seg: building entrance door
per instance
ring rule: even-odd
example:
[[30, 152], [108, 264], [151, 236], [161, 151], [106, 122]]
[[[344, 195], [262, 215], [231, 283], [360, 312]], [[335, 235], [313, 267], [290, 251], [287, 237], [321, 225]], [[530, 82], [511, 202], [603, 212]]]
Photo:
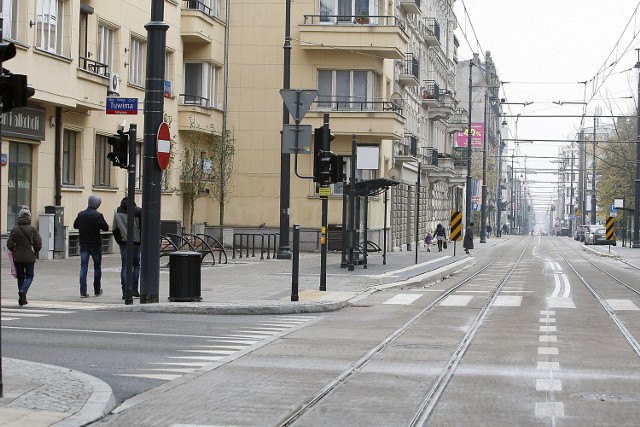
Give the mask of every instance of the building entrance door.
[[28, 206], [31, 210], [32, 184], [32, 145], [18, 142], [9, 142], [8, 177], [7, 226], [7, 230], [11, 230], [16, 223], [17, 216], [22, 206]]

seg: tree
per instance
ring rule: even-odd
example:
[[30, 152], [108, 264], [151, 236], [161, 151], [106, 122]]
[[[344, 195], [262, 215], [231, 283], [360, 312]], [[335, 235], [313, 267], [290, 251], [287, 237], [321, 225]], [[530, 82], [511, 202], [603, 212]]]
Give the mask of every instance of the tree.
[[233, 176], [233, 169], [234, 165], [233, 161], [235, 153], [235, 136], [233, 130], [229, 130], [225, 125], [223, 128], [223, 133], [220, 137], [215, 139], [212, 154], [212, 167], [218, 184], [212, 188], [211, 197], [218, 201], [219, 211], [219, 241], [224, 245], [224, 222], [225, 206], [231, 195], [231, 187]]

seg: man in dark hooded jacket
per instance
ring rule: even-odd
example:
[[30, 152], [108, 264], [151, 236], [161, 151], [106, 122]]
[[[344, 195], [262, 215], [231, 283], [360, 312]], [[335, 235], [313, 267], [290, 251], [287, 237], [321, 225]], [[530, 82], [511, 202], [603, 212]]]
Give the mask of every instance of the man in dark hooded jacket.
[[98, 296], [102, 294], [101, 281], [102, 242], [101, 231], [108, 231], [109, 227], [102, 214], [97, 210], [101, 204], [101, 198], [92, 194], [88, 199], [88, 208], [80, 212], [74, 222], [73, 227], [79, 230], [79, 240], [81, 261], [80, 276], [80, 293], [82, 298], [88, 297], [87, 288], [87, 278], [89, 258], [93, 259], [94, 273], [93, 286], [95, 295]]
[[[115, 213], [112, 228], [114, 237], [120, 249], [121, 257], [121, 277], [122, 299], [125, 299], [126, 284], [127, 250], [127, 214], [128, 210], [127, 203], [127, 197], [124, 197], [121, 202]], [[134, 226], [133, 275], [133, 283], [131, 289], [133, 297], [140, 297], [138, 288], [139, 284], [141, 252], [141, 231], [142, 209], [136, 205], [134, 200]]]

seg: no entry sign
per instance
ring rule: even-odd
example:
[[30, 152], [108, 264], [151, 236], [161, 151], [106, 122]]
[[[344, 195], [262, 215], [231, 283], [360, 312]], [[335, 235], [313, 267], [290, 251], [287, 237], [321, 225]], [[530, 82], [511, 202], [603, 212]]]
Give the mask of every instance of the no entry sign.
[[167, 167], [169, 163], [171, 150], [170, 132], [168, 124], [164, 121], [159, 127], [157, 138], [157, 156], [158, 162], [160, 169], [164, 171]]

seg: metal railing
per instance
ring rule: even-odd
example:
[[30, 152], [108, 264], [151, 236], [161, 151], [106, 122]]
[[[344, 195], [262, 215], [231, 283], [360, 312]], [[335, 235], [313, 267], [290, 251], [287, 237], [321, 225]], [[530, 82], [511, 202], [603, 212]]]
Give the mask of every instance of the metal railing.
[[185, 94], [179, 94], [179, 102], [181, 105], [196, 106], [204, 107], [209, 108], [211, 107], [209, 98], [204, 97], [199, 95]]
[[398, 103], [388, 99], [378, 98], [370, 98], [343, 96], [328, 96], [320, 95], [315, 102], [317, 111], [353, 111], [382, 112], [391, 111], [402, 115], [402, 106]]
[[84, 57], [79, 57], [79, 67], [84, 70], [101, 76], [108, 77], [110, 76], [109, 65]]
[[209, 16], [213, 17], [217, 17], [219, 14], [219, 10], [215, 10], [206, 3], [202, 1], [198, 0], [183, 0], [183, 9], [192, 10], [196, 10], [201, 12]]
[[433, 80], [425, 80], [424, 85], [421, 89], [422, 99], [425, 100], [438, 100], [439, 102], [441, 96], [441, 92], [438, 84]]
[[466, 109], [462, 108], [456, 108], [453, 115], [449, 118], [449, 123], [452, 124], [459, 124], [461, 125], [468, 124], [468, 112]]
[[319, 24], [328, 25], [332, 24], [337, 25], [362, 25], [393, 26], [399, 27], [404, 31], [406, 31], [406, 27], [403, 21], [399, 18], [395, 16], [381, 16], [359, 15], [334, 15], [323, 14], [319, 15], [304, 15], [304, 24], [318, 25]]
[[413, 76], [417, 79], [419, 79], [419, 62], [413, 53], [408, 53], [404, 61], [403, 69], [402, 74], [408, 74]]
[[[232, 248], [233, 252], [232, 259], [236, 259], [236, 252], [239, 258], [243, 258], [243, 250], [245, 253], [244, 258], [255, 257], [256, 250], [257, 246], [256, 243], [259, 243], [260, 255], [260, 259], [264, 259], [265, 249], [267, 255], [267, 259], [271, 259], [271, 250], [273, 250], [273, 258], [276, 259], [277, 247], [277, 238], [279, 237], [279, 233], [249, 233], [234, 233]], [[249, 254], [251, 249], [251, 256]]]
[[424, 32], [429, 36], [435, 36], [439, 42], [440, 40], [440, 28], [439, 24], [435, 18], [424, 18], [420, 25], [420, 29]]

